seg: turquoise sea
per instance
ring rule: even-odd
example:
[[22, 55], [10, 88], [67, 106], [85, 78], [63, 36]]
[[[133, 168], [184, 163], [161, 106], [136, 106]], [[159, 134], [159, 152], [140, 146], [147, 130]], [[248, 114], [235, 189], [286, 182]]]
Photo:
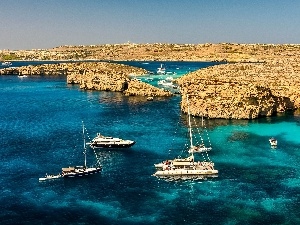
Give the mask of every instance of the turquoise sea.
[[[291, 114], [283, 114], [275, 117], [252, 120], [224, 120], [204, 119], [213, 149], [208, 155], [220, 172], [217, 178], [189, 181], [167, 181], [151, 176], [155, 171], [153, 164], [182, 155], [184, 147], [188, 142], [187, 133], [187, 116], [179, 111], [180, 96], [169, 98], [160, 98], [152, 102], [146, 101], [141, 97], [125, 97], [121, 93], [88, 91], [80, 90], [78, 86], [66, 85], [66, 77], [34, 77], [0, 76], [0, 128], [1, 136], [0, 155], [1, 159], [0, 170], [0, 220], [2, 224], [93, 224], [112, 225], [135, 224], [212, 224], [216, 225], [255, 224], [300, 224], [300, 137], [300, 118]], [[38, 178], [50, 173], [58, 174], [62, 167], [83, 164], [82, 120], [87, 128], [89, 138], [93, 138], [98, 131], [105, 135], [135, 140], [136, 144], [131, 149], [117, 150], [98, 150], [97, 154], [103, 166], [102, 174], [76, 179], [61, 179], [39, 183]], [[214, 63], [181, 62], [166, 63], [168, 69], [179, 76], [193, 70], [211, 65]], [[132, 62], [136, 65], [154, 71], [161, 62]], [[88, 164], [92, 165], [96, 162], [92, 149], [88, 149]], [[272, 136], [278, 140], [278, 148], [271, 149], [268, 140]], [[201, 122], [200, 118], [192, 118], [193, 127]]]

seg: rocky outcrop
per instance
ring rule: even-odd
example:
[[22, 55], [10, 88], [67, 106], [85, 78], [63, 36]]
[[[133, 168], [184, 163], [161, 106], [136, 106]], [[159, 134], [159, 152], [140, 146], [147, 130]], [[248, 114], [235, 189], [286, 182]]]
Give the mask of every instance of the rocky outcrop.
[[202, 116], [212, 118], [239, 119], [252, 119], [265, 116], [271, 116], [275, 114], [279, 111], [283, 111], [294, 108], [292, 103], [289, 98], [279, 98], [273, 95], [270, 89], [265, 87], [240, 85], [234, 86], [223, 84], [225, 85], [220, 84], [218, 88], [214, 89], [199, 90], [199, 92], [195, 93], [191, 91], [184, 92], [182, 99], [181, 106], [184, 112], [187, 112], [187, 96], [188, 96], [191, 114], [197, 116]]
[[[81, 63], [69, 63], [51, 64], [35, 66], [27, 66], [16, 68], [13, 70], [15, 74], [32, 75], [40, 75], [45, 76], [49, 75], [53, 76], [62, 75], [67, 76], [67, 84], [79, 84], [81, 89], [92, 90], [105, 91], [124, 92], [125, 95], [130, 96], [162, 96], [160, 97], [168, 96], [172, 96], [171, 92], [160, 89], [153, 86], [139, 81], [134, 78], [137, 76], [142, 75], [147, 73], [147, 71], [143, 69], [121, 64], [102, 62], [85, 62]], [[9, 71], [4, 70], [9, 74]]]
[[[110, 91], [116, 91], [123, 92], [127, 96], [172, 96], [171, 92], [160, 89], [153, 86], [137, 80], [135, 76], [141, 75], [147, 72], [145, 70], [124, 65], [117, 64], [113, 64], [101, 63], [94, 67], [93, 71], [84, 71], [83, 74], [73, 73], [67, 76], [67, 82], [70, 83], [80, 84], [80, 88], [89, 90]], [[131, 74], [131, 78], [127, 76]], [[114, 65], [114, 67], [111, 66]]]
[[[22, 59], [41, 59], [64, 60], [74, 59], [127, 60], [172, 61], [209, 61], [230, 62], [227, 64], [214, 66], [197, 71], [181, 78], [177, 81], [180, 85], [183, 97], [188, 93], [191, 97], [191, 112], [196, 115], [206, 115], [212, 118], [254, 118], [273, 115], [277, 113], [300, 108], [300, 44], [237, 44], [231, 43], [209, 44], [164, 44], [160, 43], [148, 44], [140, 44], [126, 43], [116, 45], [64, 46], [46, 50], [19, 51], [6, 51], [1, 53], [5, 55], [13, 54]], [[84, 66], [51, 69], [46, 66], [42, 68], [29, 67], [20, 72], [23, 73], [41, 75], [67, 75], [68, 83], [79, 83], [81, 88], [95, 90], [125, 91], [125, 95], [138, 95], [154, 96], [158, 93], [164, 96], [164, 92], [153, 89], [137, 82], [132, 82], [127, 76], [130, 72], [118, 73], [124, 69], [113, 70], [112, 68], [106, 71], [104, 66], [92, 68]], [[16, 73], [15, 69], [0, 70], [2, 74]], [[186, 112], [186, 105], [182, 101], [182, 110]]]
[[109, 63], [96, 63], [88, 64], [86, 63], [81, 65], [81, 66], [78, 70], [68, 74], [67, 77], [67, 82], [74, 84], [79, 84], [82, 89], [94, 90], [105, 91], [125, 91], [128, 87], [128, 82], [131, 80], [129, 76], [130, 75], [134, 77], [140, 75], [147, 73], [147, 71], [143, 69], [125, 65], [121, 64]]
[[191, 73], [181, 78], [176, 81], [180, 86], [183, 97], [181, 104], [182, 110], [187, 112], [187, 107], [186, 96], [189, 95], [190, 109], [192, 115], [214, 118], [239, 119], [252, 119], [264, 116], [270, 116], [282, 111], [293, 110], [300, 107], [298, 103], [300, 98], [300, 91], [296, 88], [299, 84], [299, 75], [291, 76], [291, 70], [285, 70], [279, 65], [274, 65], [266, 63], [252, 64], [246, 64], [240, 63], [232, 64], [220, 65], [207, 68]]
[[125, 90], [124, 93], [127, 96], [146, 96], [159, 97], [157, 96], [163, 97], [167, 97], [172, 96], [172, 93], [169, 91], [152, 86], [152, 85], [141, 82], [135, 79], [129, 81], [128, 84], [128, 89]]

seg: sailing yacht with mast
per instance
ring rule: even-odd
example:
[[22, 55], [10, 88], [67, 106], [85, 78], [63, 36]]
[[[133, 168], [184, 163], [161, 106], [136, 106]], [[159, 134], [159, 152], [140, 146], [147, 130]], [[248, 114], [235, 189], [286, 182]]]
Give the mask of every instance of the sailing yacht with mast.
[[[218, 173], [218, 170], [214, 169], [214, 163], [210, 161], [207, 154], [208, 161], [195, 161], [194, 154], [197, 151], [190, 150], [196, 148], [193, 144], [193, 140], [191, 124], [190, 110], [189, 105], [188, 97], [187, 95], [188, 109], [188, 129], [190, 142], [189, 151], [188, 150], [189, 156], [186, 158], [181, 159], [179, 158], [171, 160], [167, 160], [155, 165], [155, 168], [158, 170], [152, 175], [162, 178], [173, 178], [177, 177], [187, 179], [191, 179], [209, 177], [217, 177]], [[206, 151], [201, 151], [204, 152]]]
[[[190, 153], [196, 153], [207, 152], [212, 150], [212, 147], [206, 147], [202, 138], [201, 136], [202, 142], [201, 144], [194, 145], [196, 146], [192, 145], [191, 145], [188, 151]], [[202, 125], [202, 127], [203, 129], [204, 125], [203, 115], [201, 119]]]
[[79, 166], [64, 168], [62, 168], [62, 176], [66, 178], [73, 177], [80, 177], [89, 175], [99, 173], [101, 172], [102, 168], [101, 166], [93, 167], [87, 167], [86, 148], [85, 134], [85, 130], [83, 122], [82, 121], [83, 129], [83, 138], [84, 142], [83, 144], [84, 150], [83, 155], [84, 153], [84, 164], [83, 166]]
[[55, 179], [63, 177], [66, 178], [81, 177], [99, 173], [101, 173], [102, 169], [102, 168], [99, 164], [98, 159], [97, 162], [97, 167], [88, 167], [87, 164], [86, 149], [85, 132], [85, 128], [83, 122], [82, 123], [83, 141], [84, 153], [83, 151], [84, 157], [84, 165], [77, 166], [65, 168], [62, 168], [62, 174], [54, 175], [47, 175], [46, 173], [46, 176], [42, 178], [39, 178], [39, 181], [42, 181]]
[[158, 69], [157, 67], [157, 74], [164, 75], [166, 73], [166, 69], [162, 66], [164, 65], [162, 63]]

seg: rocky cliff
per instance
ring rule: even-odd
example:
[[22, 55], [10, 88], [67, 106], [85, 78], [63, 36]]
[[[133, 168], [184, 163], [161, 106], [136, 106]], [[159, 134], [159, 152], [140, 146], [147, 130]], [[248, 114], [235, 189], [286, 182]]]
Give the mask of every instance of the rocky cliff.
[[91, 90], [106, 91], [123, 92], [127, 96], [159, 96], [163, 97], [168, 96], [172, 96], [171, 92], [160, 89], [148, 84], [139, 81], [134, 77], [148, 73], [146, 70], [126, 65], [114, 63], [100, 62], [83, 62], [81, 63], [70, 63], [48, 64], [33, 66], [26, 66], [18, 68], [9, 68], [0, 70], [2, 74], [10, 74], [10, 73], [26, 75], [39, 75], [46, 76], [50, 75], [52, 76], [63, 75], [67, 77], [67, 83], [72, 84], [79, 84], [81, 89]]
[[[124, 43], [114, 45], [62, 46], [53, 49], [22, 51], [3, 51], [1, 54], [8, 55], [12, 54], [21, 59], [47, 59], [58, 60], [77, 59], [125, 60], [176, 61], [212, 61], [235, 62], [199, 70], [178, 79], [184, 99], [186, 95], [190, 94], [191, 110], [194, 115], [205, 115], [212, 118], [227, 118], [248, 119], [271, 115], [289, 110], [295, 110], [299, 113], [300, 105], [300, 44], [239, 44], [231, 43], [209, 44], [165, 44], [161, 43], [145, 44]], [[91, 68], [83, 64], [77, 68], [67, 67], [52, 69], [46, 65], [39, 69], [28, 67], [20, 72], [22, 73], [48, 75], [62, 74], [67, 75], [69, 83], [78, 83], [82, 89], [122, 91], [127, 95], [133, 95], [137, 94], [146, 96], [169, 95], [167, 92], [150, 87], [143, 83], [131, 80], [126, 76], [134, 71], [119, 74], [120, 70], [111, 68], [105, 71], [105, 66]], [[14, 69], [3, 69], [0, 73], [19, 73]], [[183, 111], [187, 111], [185, 100], [181, 103]]]
[[266, 116], [274, 115], [279, 112], [283, 112], [289, 110], [293, 110], [300, 107], [299, 101], [300, 99], [299, 80], [300, 75], [296, 68], [287, 70], [279, 64], [261, 63], [238, 63], [234, 64], [219, 65], [203, 69], [189, 74], [181, 78], [176, 81], [180, 86], [183, 97], [181, 105], [183, 111], [187, 113], [187, 105], [186, 96], [189, 95], [190, 109], [192, 115], [214, 118], [239, 119], [251, 119]]

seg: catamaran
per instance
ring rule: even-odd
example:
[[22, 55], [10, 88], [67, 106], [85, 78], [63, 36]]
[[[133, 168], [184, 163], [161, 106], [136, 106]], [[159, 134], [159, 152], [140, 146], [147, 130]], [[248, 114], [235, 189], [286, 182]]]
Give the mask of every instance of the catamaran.
[[[174, 178], [191, 179], [211, 177], [218, 177], [218, 171], [214, 167], [214, 163], [210, 161], [210, 160], [207, 154], [207, 161], [195, 161], [194, 154], [195, 151], [190, 151], [196, 147], [193, 144], [193, 140], [191, 124], [190, 108], [189, 107], [188, 97], [187, 95], [188, 109], [188, 129], [190, 142], [189, 151], [188, 150], [189, 156], [185, 158], [176, 158], [172, 160], [166, 160], [161, 163], [154, 164], [157, 171], [152, 175], [162, 178]], [[203, 150], [202, 152], [207, 152]]]

